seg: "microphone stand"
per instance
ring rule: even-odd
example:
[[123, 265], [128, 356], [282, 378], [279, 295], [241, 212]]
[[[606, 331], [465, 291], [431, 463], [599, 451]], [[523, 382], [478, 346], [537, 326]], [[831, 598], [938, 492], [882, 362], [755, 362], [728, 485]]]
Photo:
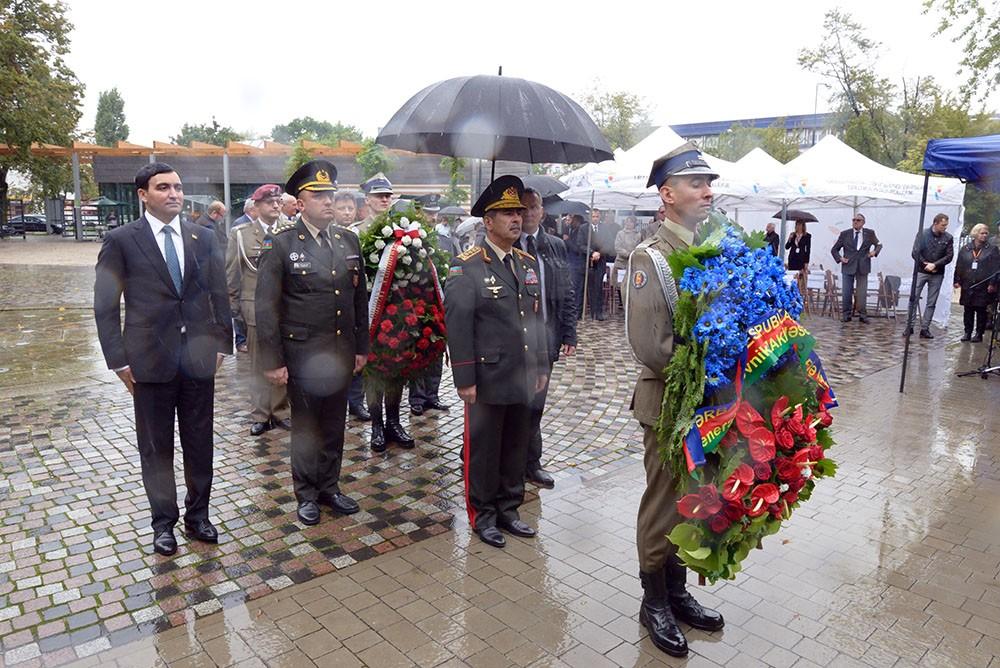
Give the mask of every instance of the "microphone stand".
[[[959, 373], [956, 376], [963, 377], [978, 375], [983, 379], [987, 379], [990, 374], [1000, 375], [1000, 365], [996, 366], [993, 365], [992, 356], [998, 340], [997, 331], [1000, 322], [997, 321], [1000, 316], [1000, 290], [994, 295], [994, 300], [997, 305], [998, 315], [994, 320], [994, 325], [992, 330], [985, 363], [977, 369]], [[1000, 269], [989, 277], [971, 286], [970, 289], [991, 281], [1000, 276]]]

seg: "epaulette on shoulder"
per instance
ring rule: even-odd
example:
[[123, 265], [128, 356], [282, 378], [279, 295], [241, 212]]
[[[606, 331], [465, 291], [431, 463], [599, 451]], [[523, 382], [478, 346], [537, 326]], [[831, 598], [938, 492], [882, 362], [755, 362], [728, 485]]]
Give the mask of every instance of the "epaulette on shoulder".
[[646, 248], [652, 245], [656, 237], [650, 237], [637, 244], [636, 248]]
[[244, 222], [237, 225], [234, 225], [231, 229], [231, 231], [241, 230], [246, 228], [252, 223], [248, 222]]
[[270, 234], [273, 236], [285, 232], [289, 231], [295, 228], [295, 220], [290, 220], [284, 221], [278, 223], [271, 229]]
[[357, 232], [349, 227], [343, 226], [333, 223], [331, 223], [330, 227], [335, 229], [343, 233], [349, 233], [354, 236], [358, 237], [359, 236]]
[[517, 247], [513, 247], [514, 252], [521, 257], [531, 259], [529, 260], [535, 261], [535, 257], [530, 254]]
[[470, 260], [480, 254], [484, 260], [488, 262], [489, 259], [484, 248], [477, 246], [473, 246], [457, 256], [458, 259], [464, 262]]

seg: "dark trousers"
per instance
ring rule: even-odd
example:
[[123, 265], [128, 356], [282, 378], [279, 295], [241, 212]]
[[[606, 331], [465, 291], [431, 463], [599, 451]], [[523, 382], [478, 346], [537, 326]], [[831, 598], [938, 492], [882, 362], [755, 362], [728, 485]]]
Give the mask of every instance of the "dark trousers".
[[233, 326], [235, 338], [235, 345], [237, 346], [245, 344], [247, 340], [246, 331], [247, 326], [242, 317], [233, 318]]
[[334, 389], [318, 381], [289, 377], [288, 392], [291, 405], [292, 428], [291, 437], [291, 464], [294, 490], [297, 501], [316, 501], [320, 494], [331, 495], [339, 492], [339, 479], [342, 462], [348, 389], [346, 385]]
[[208, 519], [208, 509], [212, 483], [214, 387], [214, 378], [192, 378], [179, 371], [173, 380], [163, 383], [135, 383], [133, 396], [137, 441], [144, 485], [150, 507], [154, 533], [173, 528], [179, 519], [173, 463], [174, 455], [174, 421], [176, 416], [183, 458], [186, 489], [185, 504], [185, 522], [190, 523]]
[[352, 409], [356, 409], [362, 407], [365, 399], [364, 387], [363, 385], [362, 374], [359, 373], [353, 376], [349, 387], [348, 396], [348, 404]]
[[977, 307], [968, 305], [964, 307], [963, 317], [965, 334], [972, 335], [975, 330], [975, 336], [982, 337], [986, 329], [987, 319], [987, 306]]
[[577, 319], [581, 318], [584, 300], [584, 278], [586, 274], [586, 263], [583, 257], [574, 255], [570, 257], [570, 279], [573, 287]]
[[497, 525], [498, 519], [510, 520], [519, 519], [518, 510], [524, 498], [524, 466], [530, 417], [528, 404], [499, 405], [477, 402], [471, 405], [465, 403], [465, 426], [463, 442], [463, 459], [467, 510], [471, 527], [478, 530]]
[[529, 405], [529, 435], [526, 453], [526, 471], [532, 471], [541, 468], [542, 447], [541, 422], [552, 374], [552, 364], [550, 364], [548, 374], [549, 380], [544, 389], [536, 394]]
[[368, 403], [369, 409], [381, 407], [384, 402], [387, 417], [393, 411], [397, 419], [402, 396], [402, 381], [383, 387], [377, 387], [370, 383], [365, 384], [364, 388], [365, 392], [365, 397]]
[[425, 375], [420, 378], [410, 381], [408, 386], [409, 392], [409, 402], [411, 407], [423, 408], [428, 402], [439, 402], [439, 391], [443, 367], [443, 355], [439, 355], [435, 361], [430, 364]]
[[604, 281], [606, 274], [607, 261], [603, 258], [589, 265], [589, 272], [587, 289], [588, 307], [589, 315], [592, 317], [603, 315], [604, 305]]
[[858, 314], [867, 316], [867, 311], [866, 307], [867, 297], [868, 274], [847, 274], [842, 272], [843, 293], [842, 298], [842, 312], [844, 317], [851, 317], [856, 296], [856, 305]]

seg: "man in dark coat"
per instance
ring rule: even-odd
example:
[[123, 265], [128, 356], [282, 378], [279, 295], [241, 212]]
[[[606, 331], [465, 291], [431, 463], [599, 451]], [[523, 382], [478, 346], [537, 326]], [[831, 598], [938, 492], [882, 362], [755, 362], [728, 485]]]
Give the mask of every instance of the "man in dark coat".
[[300, 214], [297, 220], [279, 224], [265, 241], [265, 248], [260, 261], [256, 294], [256, 315], [260, 362], [270, 383], [287, 384], [292, 416], [291, 467], [299, 520], [306, 525], [317, 524], [320, 517], [318, 504], [328, 505], [335, 513], [350, 514], [360, 510], [355, 500], [341, 493], [339, 482], [342, 461], [348, 389], [352, 376], [364, 367], [368, 350], [368, 296], [358, 236], [348, 229], [331, 224], [335, 215], [336, 167], [326, 160], [313, 160], [300, 167], [287, 182], [285, 191], [297, 197]]
[[938, 213], [934, 218], [930, 228], [921, 232], [915, 240], [912, 255], [917, 273], [917, 279], [911, 290], [907, 324], [904, 336], [912, 335], [918, 300], [925, 285], [927, 286], [927, 298], [922, 316], [920, 337], [926, 339], [935, 338], [929, 330], [944, 278], [944, 267], [954, 259], [954, 246], [953, 237], [946, 231], [949, 220], [946, 214]]
[[576, 230], [574, 241], [576, 248], [584, 250], [587, 271], [586, 278], [587, 283], [585, 296], [590, 317], [601, 321], [605, 320], [604, 307], [604, 282], [607, 272], [607, 264], [614, 261], [615, 256], [614, 243], [617, 232], [617, 226], [604, 222], [600, 211], [595, 209], [591, 211], [591, 225], [582, 225]]
[[[531, 188], [526, 188], [522, 201], [525, 207], [520, 238], [514, 245], [533, 256], [538, 266], [539, 283], [542, 295], [541, 312], [546, 334], [549, 362], [547, 375], [551, 378], [552, 365], [559, 359], [560, 351], [567, 356], [575, 353], [577, 341], [576, 328], [576, 314], [570, 272], [567, 261], [565, 244], [561, 239], [547, 232], [539, 226], [545, 214], [541, 194]], [[525, 472], [526, 479], [537, 485], [550, 488], [554, 486], [554, 479], [541, 465], [542, 449], [541, 422], [548, 390], [547, 386], [536, 394], [530, 405], [531, 413], [530, 434]]]
[[529, 254], [512, 246], [521, 235], [523, 183], [516, 176], [501, 176], [487, 187], [472, 209], [472, 215], [483, 217], [486, 231], [483, 247], [475, 246], [453, 258], [445, 288], [445, 306], [448, 341], [455, 386], [466, 407], [463, 453], [467, 508], [471, 527], [485, 543], [498, 548], [506, 544], [500, 528], [516, 536], [532, 537], [536, 531], [521, 520], [517, 511], [524, 496], [524, 467], [530, 427], [530, 402], [546, 385], [549, 361], [542, 317], [538, 265]]
[[865, 216], [857, 212], [852, 219], [852, 228], [842, 232], [831, 251], [834, 260], [841, 264], [843, 290], [842, 313], [842, 322], [849, 322], [852, 318], [856, 293], [857, 309], [861, 323], [867, 323], [867, 311], [866, 307], [868, 276], [871, 270], [871, 259], [880, 253], [882, 246], [873, 230], [865, 228]]
[[[171, 555], [178, 549], [173, 529], [179, 518], [173, 469], [175, 413], [179, 430], [187, 490], [184, 521], [187, 536], [206, 542], [216, 542], [219, 535], [207, 516], [212, 482], [214, 378], [225, 354], [232, 354], [232, 324], [223, 263], [224, 250], [218, 246], [214, 232], [180, 219], [184, 191], [178, 174], [165, 163], [150, 163], [139, 170], [134, 181], [146, 211], [143, 217], [106, 234], [96, 265], [94, 309], [99, 339], [108, 367], [116, 372], [134, 399], [137, 441], [143, 480], [152, 515], [153, 547], [158, 554]], [[120, 304], [124, 293], [126, 325], [122, 329]]]

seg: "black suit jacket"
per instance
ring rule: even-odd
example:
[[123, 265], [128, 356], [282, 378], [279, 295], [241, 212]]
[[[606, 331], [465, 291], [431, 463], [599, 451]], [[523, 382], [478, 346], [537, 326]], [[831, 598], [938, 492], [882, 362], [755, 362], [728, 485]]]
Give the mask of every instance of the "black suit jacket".
[[[185, 221], [180, 222], [184, 253], [184, 269], [181, 293], [177, 293], [148, 221], [144, 217], [106, 233], [98, 258], [94, 291], [94, 307], [99, 339], [108, 367], [114, 370], [128, 365], [137, 382], [168, 382], [176, 376], [182, 365], [189, 376], [209, 379], [215, 374], [217, 353], [232, 353], [232, 324], [227, 294], [222, 250], [218, 245], [213, 231]], [[122, 327], [120, 304], [123, 294], [125, 303], [124, 331]]]
[[514, 248], [516, 282], [489, 246], [471, 248], [453, 259], [445, 287], [445, 307], [448, 342], [455, 385], [460, 388], [476, 385], [477, 402], [507, 405], [529, 403], [535, 395], [534, 388], [539, 374], [548, 374], [549, 366], [546, 337], [542, 321], [537, 266], [531, 256]]
[[590, 224], [580, 225], [573, 234], [573, 243], [580, 254], [586, 254], [588, 246], [588, 234], [589, 236], [589, 245], [591, 253], [595, 251], [600, 252], [604, 260], [613, 261], [615, 257], [614, 242], [617, 234], [616, 226], [608, 223], [597, 224], [597, 231], [593, 232]]
[[575, 346], [577, 342], [576, 324], [577, 320], [573, 284], [564, 241], [558, 237], [548, 233], [544, 229], [539, 232], [536, 249], [543, 265], [542, 285], [544, 294], [545, 308], [548, 318], [545, 322], [549, 359], [553, 363], [559, 359], [560, 347], [564, 344]]
[[[871, 259], [868, 252], [874, 251], [875, 257], [880, 253], [882, 246], [873, 230], [863, 227], [861, 247], [857, 250], [854, 240], [854, 231], [853, 227], [842, 232], [831, 250], [831, 254], [836, 262], [841, 263], [841, 272], [848, 275], [867, 274], [871, 272]], [[846, 264], [841, 262], [841, 257], [848, 259]]]

